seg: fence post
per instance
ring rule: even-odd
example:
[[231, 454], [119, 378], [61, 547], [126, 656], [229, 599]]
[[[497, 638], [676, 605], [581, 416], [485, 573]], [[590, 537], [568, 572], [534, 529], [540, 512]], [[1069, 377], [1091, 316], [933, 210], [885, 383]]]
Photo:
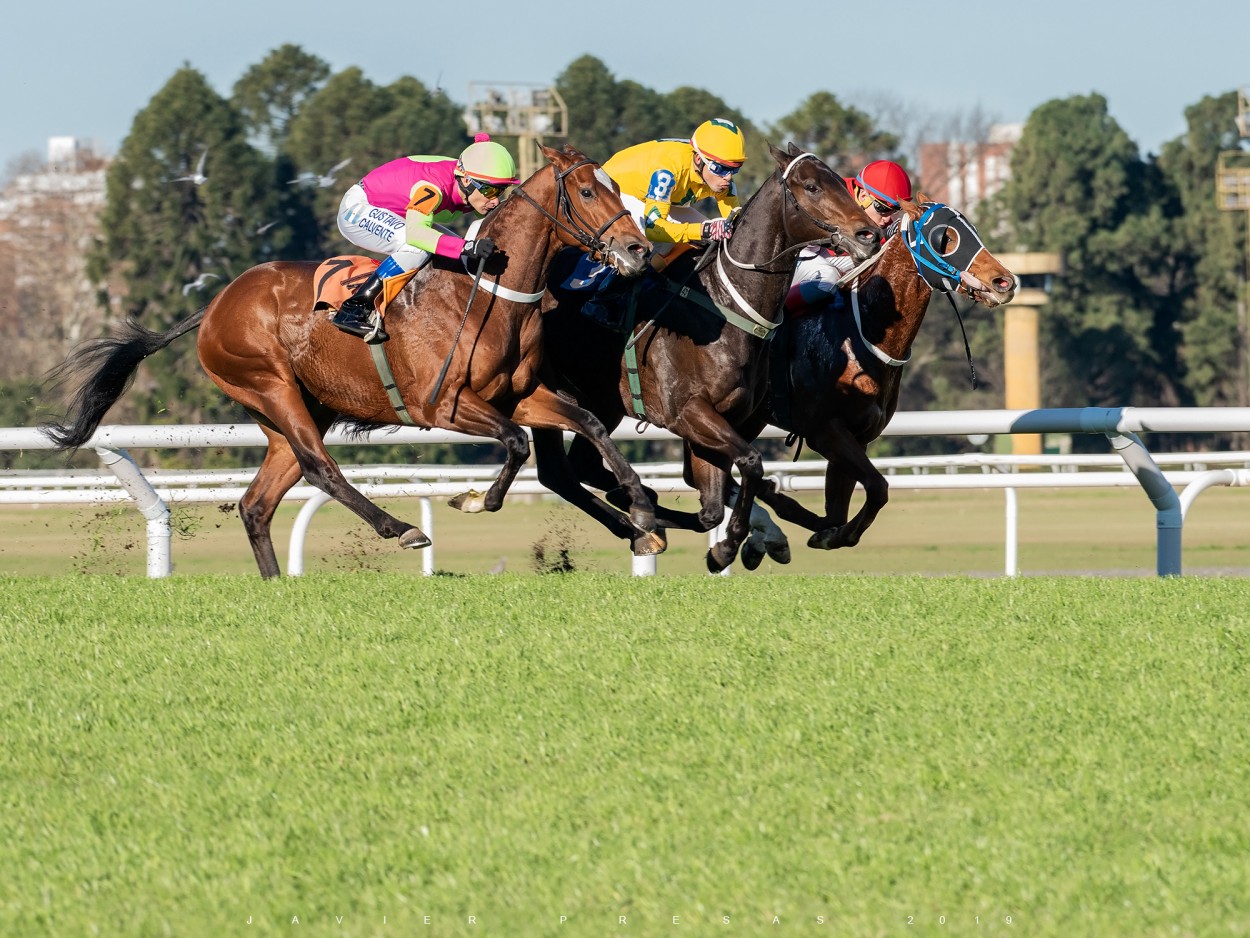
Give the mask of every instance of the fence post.
[[125, 450], [114, 450], [103, 447], [96, 447], [96, 451], [103, 464], [116, 476], [123, 487], [133, 499], [146, 520], [146, 568], [148, 578], [167, 578], [172, 572], [170, 511], [133, 460]]

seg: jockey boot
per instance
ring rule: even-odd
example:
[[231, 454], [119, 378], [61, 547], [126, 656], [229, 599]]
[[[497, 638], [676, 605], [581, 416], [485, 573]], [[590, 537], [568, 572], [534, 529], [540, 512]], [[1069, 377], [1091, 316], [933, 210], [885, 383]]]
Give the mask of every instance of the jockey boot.
[[384, 279], [375, 272], [366, 281], [353, 295], [343, 302], [331, 321], [341, 331], [374, 341], [385, 341], [389, 338], [381, 324], [381, 317], [377, 315], [376, 322], [372, 320], [376, 313], [375, 302], [383, 287]]

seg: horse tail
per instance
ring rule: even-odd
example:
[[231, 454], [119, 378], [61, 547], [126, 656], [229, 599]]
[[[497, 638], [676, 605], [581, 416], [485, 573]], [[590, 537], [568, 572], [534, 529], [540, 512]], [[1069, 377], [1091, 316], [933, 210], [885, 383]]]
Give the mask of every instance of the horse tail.
[[53, 387], [77, 381], [64, 421], [50, 421], [41, 425], [42, 432], [52, 440], [58, 450], [72, 453], [89, 440], [110, 408], [129, 388], [142, 361], [200, 325], [207, 311], [207, 306], [163, 333], [152, 332], [129, 318], [111, 336], [87, 342], [75, 349], [66, 360], [48, 373], [46, 379]]

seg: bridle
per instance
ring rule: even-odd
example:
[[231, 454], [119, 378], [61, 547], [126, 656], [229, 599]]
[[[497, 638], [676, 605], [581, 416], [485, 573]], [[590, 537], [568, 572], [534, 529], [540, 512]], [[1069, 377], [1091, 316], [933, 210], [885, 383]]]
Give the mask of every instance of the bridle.
[[[809, 152], [803, 152], [794, 157], [783, 171], [779, 168], [772, 175], [779, 183], [784, 194], [782, 205], [782, 227], [788, 239], [792, 239], [790, 220], [792, 211], [800, 214], [812, 225], [818, 229], [829, 233], [829, 237], [798, 242], [761, 264], [751, 264], [740, 262], [729, 253], [728, 240], [719, 243], [719, 252], [735, 266], [741, 269], [773, 274], [792, 273], [790, 269], [771, 269], [775, 263], [790, 254], [798, 252], [808, 247], [832, 247], [841, 234], [840, 229], [815, 217], [798, 203], [797, 198], [786, 183], [789, 174], [799, 162], [805, 159], [812, 159], [824, 165], [815, 155]], [[752, 204], [762, 191], [762, 186], [750, 198], [739, 214], [739, 218], [745, 217]]]
[[[617, 220], [630, 214], [624, 207], [597, 229], [578, 211], [567, 191], [566, 177], [579, 168], [586, 165], [596, 165], [595, 175], [598, 179], [601, 169], [591, 159], [583, 158], [561, 171], [557, 170], [554, 163], [550, 164], [556, 183], [556, 215], [550, 212], [525, 191], [524, 185], [516, 190], [517, 193], [562, 230], [578, 241], [596, 262], [608, 259], [608, 244], [602, 236]], [[611, 184], [598, 180], [611, 189]], [[562, 221], [560, 216], [566, 218], [568, 222]]]
[[[922, 203], [925, 212], [913, 223], [908, 215], [904, 217], [900, 234], [916, 265], [918, 274], [929, 286], [945, 295], [956, 315], [961, 332], [970, 369], [972, 386], [975, 391], [979, 385], [962, 317], [953, 296], [962, 289], [975, 299], [976, 295], [971, 286], [966, 286], [961, 275], [967, 273], [978, 256], [987, 250], [975, 228], [961, 213], [942, 203]], [[956, 248], [947, 254], [940, 254], [930, 240], [946, 229], [955, 229], [958, 233]]]
[[[904, 242], [915, 262], [919, 273], [931, 287], [949, 295], [964, 286], [960, 274], [968, 272], [978, 256], [986, 249], [976, 230], [962, 214], [943, 203], [922, 203], [924, 211], [920, 218], [913, 222], [905, 216], [902, 229]], [[947, 254], [938, 253], [932, 241], [949, 228], [955, 230], [959, 236], [955, 249]]]

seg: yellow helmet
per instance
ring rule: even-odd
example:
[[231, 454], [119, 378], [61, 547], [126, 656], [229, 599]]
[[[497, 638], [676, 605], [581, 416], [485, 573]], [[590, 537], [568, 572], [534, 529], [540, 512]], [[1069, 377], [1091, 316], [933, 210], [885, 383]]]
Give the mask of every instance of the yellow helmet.
[[739, 165], [746, 160], [745, 137], [740, 128], [730, 120], [722, 118], [715, 118], [700, 124], [690, 140], [695, 151], [704, 159], [723, 164]]

